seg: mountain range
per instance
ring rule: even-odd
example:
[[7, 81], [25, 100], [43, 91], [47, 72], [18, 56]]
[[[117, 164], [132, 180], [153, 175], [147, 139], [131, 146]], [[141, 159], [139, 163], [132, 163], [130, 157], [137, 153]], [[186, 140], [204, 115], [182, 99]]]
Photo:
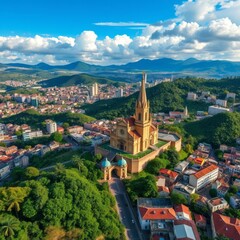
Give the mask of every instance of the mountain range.
[[88, 64], [80, 61], [71, 63], [66, 65], [49, 65], [45, 63], [40, 63], [35, 65], [31, 65], [18, 63], [0, 64], [0, 68], [28, 69], [41, 70], [52, 72], [57, 71], [63, 71], [91, 73], [98, 74], [106, 77], [110, 77], [113, 72], [129, 73], [143, 71], [150, 72], [155, 75], [160, 74], [173, 74], [178, 76], [195, 75], [203, 77], [215, 77], [219, 78], [227, 76], [233, 76], [240, 75], [240, 62], [234, 62], [222, 60], [199, 60], [194, 58], [190, 58], [186, 60], [176, 60], [169, 58], [163, 58], [154, 60], [143, 59], [136, 62], [132, 62], [124, 65], [117, 65], [103, 66]]

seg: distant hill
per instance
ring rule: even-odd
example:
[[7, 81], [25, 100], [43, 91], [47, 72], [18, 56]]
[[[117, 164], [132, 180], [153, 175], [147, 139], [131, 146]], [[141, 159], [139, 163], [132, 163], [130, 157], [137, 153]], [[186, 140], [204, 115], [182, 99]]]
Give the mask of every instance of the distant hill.
[[[196, 92], [205, 90], [218, 95], [223, 99], [226, 95], [225, 91], [232, 91], [238, 94], [238, 99], [240, 96], [240, 78], [233, 78], [218, 80], [213, 80], [199, 79], [187, 77], [189, 78], [179, 79], [172, 82], [165, 82], [151, 88], [146, 89], [148, 99], [149, 99], [151, 108], [151, 112], [155, 113], [160, 112], [166, 112], [174, 110], [183, 110], [186, 105], [190, 112], [195, 112], [198, 110], [207, 111], [209, 105], [203, 102], [191, 101], [186, 101], [187, 94], [190, 90]], [[113, 118], [117, 117], [128, 116], [134, 114], [135, 104], [138, 94], [138, 92], [130, 96], [119, 99], [102, 100], [82, 107], [86, 110], [86, 114], [98, 118]]]
[[18, 124], [20, 125], [25, 123], [36, 128], [40, 128], [42, 127], [41, 123], [47, 119], [51, 119], [57, 122], [67, 122], [71, 125], [82, 125], [86, 122], [89, 122], [94, 120], [95, 119], [84, 114], [76, 113], [72, 113], [68, 112], [56, 114], [39, 114], [37, 111], [33, 110], [28, 110], [15, 115], [1, 119], [0, 120], [1, 123], [11, 123]]
[[45, 63], [40, 63], [35, 65], [31, 65], [18, 63], [1, 64], [0, 67], [9, 67], [22, 68], [42, 70], [49, 71], [75, 71], [87, 73], [100, 73], [119, 72], [117, 73], [126, 72], [133, 72], [146, 71], [158, 73], [180, 74], [184, 76], [189, 75], [193, 75], [198, 73], [198, 76], [211, 77], [218, 77], [233, 76], [240, 75], [240, 62], [235, 62], [220, 60], [199, 60], [194, 58], [190, 58], [185, 60], [176, 60], [169, 58], [162, 58], [154, 60], [142, 59], [136, 62], [132, 62], [127, 64], [118, 66], [119, 65], [101, 66], [97, 65], [89, 64], [79, 61], [75, 62], [65, 65], [49, 65]]
[[188, 133], [197, 138], [198, 141], [205, 141], [212, 144], [217, 147], [221, 144], [235, 145], [236, 141], [236, 138], [240, 136], [240, 113], [235, 112], [233, 113], [229, 112], [231, 113], [224, 113], [218, 114], [212, 117], [206, 118], [200, 121], [192, 122], [184, 124], [184, 128]]
[[39, 82], [39, 84], [43, 86], [44, 87], [52, 87], [56, 86], [61, 87], [73, 86], [82, 84], [86, 85], [90, 85], [96, 82], [100, 84], [112, 84], [116, 86], [120, 86], [121, 84], [122, 83], [118, 81], [114, 81], [103, 77], [98, 77], [87, 74], [76, 74], [78, 75], [66, 76], [62, 76]]

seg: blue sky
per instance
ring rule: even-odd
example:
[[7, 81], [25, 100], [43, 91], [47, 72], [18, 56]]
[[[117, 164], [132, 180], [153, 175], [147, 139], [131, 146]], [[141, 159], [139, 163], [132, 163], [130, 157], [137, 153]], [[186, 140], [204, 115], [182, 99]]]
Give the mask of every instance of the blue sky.
[[235, 61], [240, 61], [240, 0], [147, 0], [122, 1], [106, 0], [2, 0], [0, 4], [0, 62], [22, 62], [34, 64], [42, 61], [51, 64], [64, 64], [75, 61], [82, 61], [94, 64], [106, 65], [111, 64], [122, 64], [139, 60], [143, 58], [154, 59], [165, 57], [177, 59], [184, 59], [192, 57], [200, 59], [223, 59]]
[[134, 37], [139, 31], [132, 26], [133, 28], [111, 27], [95, 25], [95, 23], [112, 22], [126, 22], [145, 23], [152, 24], [156, 22], [174, 17], [175, 13], [174, 8], [174, 4], [178, 4], [183, 1], [163, 0], [151, 0], [147, 1], [143, 0], [136, 1], [123, 0], [119, 1], [109, 0], [37, 0], [5, 0], [0, 2], [0, 34], [4, 36], [11, 35], [31, 36], [35, 34], [56, 36], [63, 35], [74, 37], [84, 30], [92, 30], [96, 32], [98, 36], [103, 38], [107, 35], [113, 37], [117, 34], [127, 34]]

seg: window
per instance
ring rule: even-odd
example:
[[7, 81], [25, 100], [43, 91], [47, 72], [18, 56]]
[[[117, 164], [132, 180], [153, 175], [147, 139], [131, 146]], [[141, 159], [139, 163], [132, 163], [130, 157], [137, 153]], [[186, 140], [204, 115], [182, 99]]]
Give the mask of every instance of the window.
[[147, 111], [145, 114], [145, 120], [147, 120], [148, 116]]
[[139, 113], [138, 116], [138, 120], [141, 121], [141, 113]]

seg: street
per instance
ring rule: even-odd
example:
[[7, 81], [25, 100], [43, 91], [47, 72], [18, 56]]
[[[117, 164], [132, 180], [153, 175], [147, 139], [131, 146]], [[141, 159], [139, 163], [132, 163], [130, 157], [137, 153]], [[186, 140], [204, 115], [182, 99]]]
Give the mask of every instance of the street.
[[125, 226], [126, 230], [126, 235], [127, 239], [132, 240], [141, 240], [143, 239], [142, 234], [140, 227], [138, 223], [138, 219], [136, 219], [131, 205], [128, 198], [127, 198], [124, 187], [122, 181], [118, 178], [113, 177], [111, 181], [109, 181], [109, 184], [111, 192], [116, 199], [117, 203], [117, 207], [121, 222]]

